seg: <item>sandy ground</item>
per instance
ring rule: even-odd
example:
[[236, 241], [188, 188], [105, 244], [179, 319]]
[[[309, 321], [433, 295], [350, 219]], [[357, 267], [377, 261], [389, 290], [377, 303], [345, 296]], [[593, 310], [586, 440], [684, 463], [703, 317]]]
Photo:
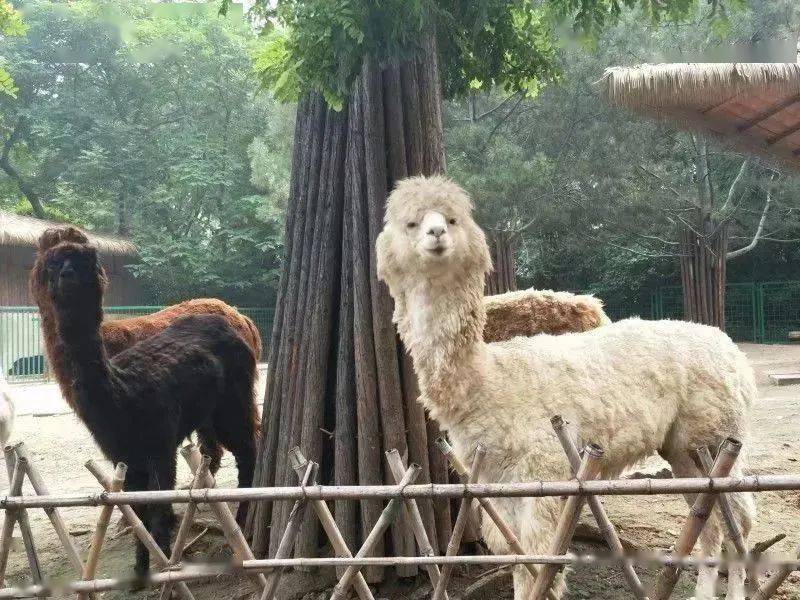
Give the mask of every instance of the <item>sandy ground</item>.
[[[18, 418], [13, 439], [26, 441], [35, 466], [52, 489], [66, 494], [98, 491], [97, 483], [83, 466], [88, 459], [101, 457], [86, 429], [68, 410], [54, 385], [16, 388], [18, 398]], [[753, 427], [754, 435], [749, 449], [750, 473], [777, 474], [800, 473], [800, 386], [775, 387], [769, 384], [768, 374], [800, 371], [800, 346], [764, 346], [744, 344], [743, 348], [756, 369], [761, 397], [755, 412]], [[673, 542], [688, 511], [682, 497], [642, 497], [635, 498], [609, 497], [605, 501], [608, 512], [622, 536], [644, 547], [668, 548]], [[800, 541], [800, 492], [769, 492], [758, 494], [759, 515], [750, 542], [767, 539], [778, 533], [786, 533], [788, 538], [773, 548], [776, 553], [790, 554]], [[581, 569], [570, 574], [568, 599], [594, 598], [611, 600], [630, 597], [620, 576], [610, 569]], [[69, 577], [71, 573], [43, 511], [31, 511], [30, 518], [44, 571], [53, 579]], [[129, 534], [107, 540], [99, 570], [99, 576], [117, 576], [129, 573], [132, 562], [132, 540]], [[239, 598], [247, 595], [249, 583], [231, 578], [224, 578], [192, 587], [197, 598]], [[71, 530], [82, 550], [86, 549], [99, 508], [72, 508], [63, 511]], [[190, 555], [224, 559], [228, 552], [219, 535], [212, 530], [190, 551]], [[392, 585], [381, 592], [384, 598], [428, 598], [421, 580]], [[7, 581], [11, 584], [22, 584], [29, 579], [24, 551], [19, 543], [10, 558]], [[512, 598], [510, 578], [505, 578], [476, 598]], [[226, 454], [218, 479], [220, 486], [234, 486], [236, 478], [232, 457]], [[800, 600], [800, 577], [794, 576], [782, 589], [778, 599]], [[475, 570], [462, 574], [452, 583], [457, 591], [472, 583], [481, 574]], [[687, 598], [691, 594], [692, 576], [684, 575], [675, 597]], [[189, 469], [179, 460], [179, 483], [189, 482]], [[643, 468], [649, 472], [664, 466], [654, 459]], [[109, 593], [108, 598], [132, 598], [132, 593]], [[4, 466], [0, 471], [3, 488], [8, 489]], [[592, 551], [597, 549], [583, 544], [577, 550]], [[207, 512], [201, 512], [201, 521], [211, 520]], [[288, 579], [282, 592], [292, 592]], [[643, 576], [646, 581], [654, 573], [648, 570]], [[328, 575], [320, 575], [320, 582], [329, 581]], [[259, 383], [260, 395], [264, 387], [263, 377]]]

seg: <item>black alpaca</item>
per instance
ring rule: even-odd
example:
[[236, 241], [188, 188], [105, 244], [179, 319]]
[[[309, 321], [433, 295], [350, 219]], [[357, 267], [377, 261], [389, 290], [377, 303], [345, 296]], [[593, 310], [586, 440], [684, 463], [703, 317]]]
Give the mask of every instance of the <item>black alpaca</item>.
[[[174, 489], [176, 481], [176, 447], [194, 431], [204, 444], [219, 442], [235, 456], [240, 487], [251, 486], [254, 470], [256, 428], [253, 391], [256, 367], [253, 351], [222, 316], [214, 315], [183, 316], [162, 332], [138, 343], [109, 360], [100, 337], [105, 276], [94, 248], [86, 244], [63, 242], [47, 251], [44, 276], [56, 313], [55, 326], [68, 362], [71, 366], [76, 411], [108, 459], [128, 464], [125, 490]], [[167, 555], [174, 518], [171, 505], [138, 506], [137, 512]], [[149, 570], [148, 550], [137, 541], [136, 574], [142, 576]], [[247, 508], [241, 503], [236, 518], [241, 524]]]

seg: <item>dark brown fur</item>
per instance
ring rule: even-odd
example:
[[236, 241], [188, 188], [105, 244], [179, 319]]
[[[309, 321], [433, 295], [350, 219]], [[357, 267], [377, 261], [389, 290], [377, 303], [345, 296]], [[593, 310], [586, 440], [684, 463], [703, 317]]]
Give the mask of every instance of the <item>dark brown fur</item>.
[[[170, 326], [109, 359], [101, 339], [102, 299], [105, 277], [92, 245], [62, 240], [42, 253], [36, 287], [50, 299], [41, 307], [46, 335], [55, 342], [65, 373], [70, 396], [80, 419], [84, 422], [102, 451], [110, 460], [128, 464], [125, 490], [172, 489], [176, 482], [176, 447], [194, 431], [204, 440], [227, 447], [236, 457], [240, 487], [251, 486], [255, 462], [256, 444], [254, 389], [256, 362], [251, 348], [222, 315], [190, 315], [176, 319]], [[137, 511], [167, 555], [174, 518], [170, 505], [137, 506]], [[136, 573], [144, 576], [150, 563], [146, 547], [137, 543]], [[236, 517], [242, 522], [247, 508], [243, 502]]]

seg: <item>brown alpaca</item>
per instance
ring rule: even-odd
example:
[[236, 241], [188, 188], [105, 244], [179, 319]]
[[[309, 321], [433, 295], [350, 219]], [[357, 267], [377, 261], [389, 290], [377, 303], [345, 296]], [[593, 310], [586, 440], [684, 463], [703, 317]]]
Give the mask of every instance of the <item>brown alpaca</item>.
[[[163, 331], [179, 318], [188, 315], [211, 314], [221, 315], [243, 339], [251, 349], [258, 361], [261, 354], [261, 337], [254, 323], [231, 306], [217, 299], [194, 299], [171, 306], [150, 315], [103, 322], [100, 328], [102, 341], [109, 359], [137, 343]], [[55, 333], [54, 321], [55, 317], [51, 298], [47, 290], [43, 273], [45, 268], [44, 257], [47, 251], [62, 242], [72, 242], [78, 244], [88, 244], [88, 237], [76, 227], [47, 228], [40, 236], [36, 260], [30, 274], [29, 282], [30, 292], [39, 307], [47, 357], [65, 400], [73, 411], [76, 407], [72, 383], [72, 367], [67, 361], [62, 342]], [[216, 473], [222, 456], [222, 449], [216, 441], [203, 439], [201, 434], [200, 439], [202, 451], [212, 457], [211, 470]]]
[[517, 336], [528, 337], [543, 333], [553, 335], [588, 331], [611, 322], [604, 311], [602, 301], [589, 295], [578, 295], [567, 292], [556, 292], [548, 290], [528, 289], [490, 296], [484, 298], [487, 319], [483, 332], [484, 341], [488, 343], [508, 340]]
[[[63, 240], [43, 253], [38, 285], [49, 297], [47, 321], [43, 325], [49, 336], [58, 340], [58, 348], [69, 371], [71, 394], [76, 414], [87, 427], [103, 454], [114, 463], [125, 462], [128, 466], [125, 490], [173, 489], [176, 482], [176, 447], [196, 431], [201, 439], [214, 440], [226, 447], [236, 458], [239, 487], [251, 486], [256, 454], [257, 430], [254, 390], [256, 362], [251, 348], [225, 318], [219, 315], [186, 315], [175, 320], [169, 327], [109, 359], [99, 333], [103, 316], [102, 301], [107, 279], [92, 245]], [[174, 521], [171, 504], [137, 505], [135, 509], [162, 550], [167, 553]], [[149, 565], [149, 551], [142, 543], [136, 543], [136, 575], [145, 576]], [[248, 505], [240, 503], [236, 519], [242, 525]]]

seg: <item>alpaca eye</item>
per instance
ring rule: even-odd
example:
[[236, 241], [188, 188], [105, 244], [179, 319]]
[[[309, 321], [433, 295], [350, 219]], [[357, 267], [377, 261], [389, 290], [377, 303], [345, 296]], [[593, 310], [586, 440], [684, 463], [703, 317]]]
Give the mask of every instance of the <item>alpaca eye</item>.
[[450, 225], [455, 225], [457, 221], [456, 220], [455, 218], [452, 218], [448, 220]]
[[412, 229], [416, 227], [417, 225], [417, 223], [415, 222], [408, 222], [407, 224], [407, 228]]

